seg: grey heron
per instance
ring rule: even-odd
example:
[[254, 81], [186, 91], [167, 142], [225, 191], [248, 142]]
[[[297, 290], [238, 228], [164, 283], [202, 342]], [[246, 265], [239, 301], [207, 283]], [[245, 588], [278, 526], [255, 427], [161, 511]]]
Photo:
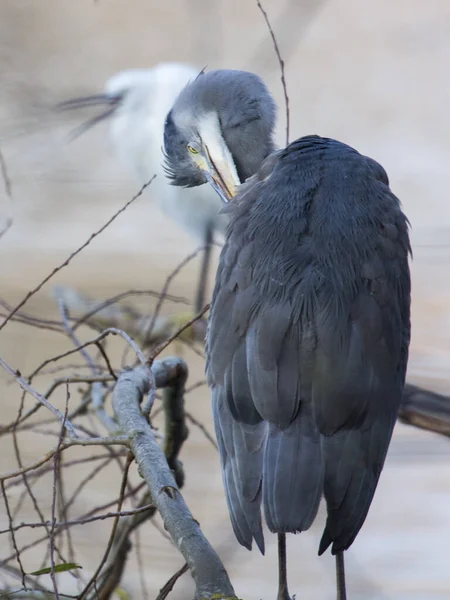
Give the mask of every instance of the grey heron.
[[344, 553], [354, 541], [367, 516], [385, 460], [404, 387], [410, 339], [410, 289], [408, 221], [390, 188], [386, 172], [378, 162], [335, 140], [312, 135], [295, 140], [284, 149], [273, 151], [274, 103], [261, 78], [243, 71], [219, 70], [201, 74], [181, 91], [166, 119], [165, 132], [166, 170], [175, 185], [201, 185], [207, 180], [227, 204], [224, 209], [230, 219], [216, 277], [207, 333], [207, 378], [211, 389], [214, 421], [229, 512], [235, 534], [241, 545], [251, 550], [253, 539], [264, 554], [261, 508], [269, 530], [278, 535], [279, 571], [279, 600], [288, 600], [285, 534], [306, 531], [315, 520], [322, 495], [327, 504], [327, 520], [319, 548], [320, 555], [330, 546], [336, 558], [337, 598], [346, 599]]
[[156, 173], [150, 192], [163, 212], [174, 220], [196, 239], [200, 240], [205, 246], [195, 304], [197, 312], [204, 308], [208, 275], [211, 256], [211, 245], [214, 240], [222, 242], [228, 218], [218, 214], [222, 205], [220, 199], [207, 185], [194, 189], [183, 189], [170, 185], [164, 174], [162, 149], [165, 117], [179, 93], [189, 81], [195, 79], [201, 69], [182, 63], [161, 63], [152, 68], [123, 70], [106, 81], [104, 93], [71, 99], [61, 103], [58, 108], [67, 110], [99, 106], [107, 108], [78, 128], [75, 133], [80, 135], [96, 124], [110, 119], [110, 136], [117, 155], [138, 178], [141, 184], [147, 183]]

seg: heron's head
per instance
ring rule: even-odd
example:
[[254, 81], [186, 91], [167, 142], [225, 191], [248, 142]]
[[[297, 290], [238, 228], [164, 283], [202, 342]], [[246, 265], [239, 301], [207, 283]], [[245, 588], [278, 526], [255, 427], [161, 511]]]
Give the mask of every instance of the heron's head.
[[276, 105], [264, 82], [256, 74], [231, 70], [218, 70], [202, 73], [182, 90], [166, 118], [164, 136], [167, 175], [175, 186], [195, 187], [208, 181], [226, 202], [233, 196], [238, 185], [256, 172], [265, 158], [274, 150], [273, 136], [276, 116]]

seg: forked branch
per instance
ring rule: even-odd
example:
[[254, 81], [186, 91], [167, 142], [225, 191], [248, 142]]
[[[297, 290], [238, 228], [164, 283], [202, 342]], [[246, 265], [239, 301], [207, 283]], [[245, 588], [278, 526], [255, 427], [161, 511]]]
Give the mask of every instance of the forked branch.
[[170, 469], [163, 451], [158, 444], [151, 428], [140, 408], [143, 397], [149, 393], [152, 380], [154, 375], [156, 387], [174, 386], [176, 382], [183, 388], [187, 375], [187, 367], [183, 360], [176, 357], [153, 363], [153, 376], [148, 366], [141, 366], [122, 373], [117, 382], [113, 396], [113, 406], [116, 418], [123, 432], [131, 438], [131, 447], [141, 475], [147, 484], [153, 500], [162, 518], [166, 529], [187, 563], [196, 586], [196, 599], [227, 598], [234, 597], [234, 591], [222, 562], [203, 534], [198, 523], [192, 515], [181, 494], [173, 473]]

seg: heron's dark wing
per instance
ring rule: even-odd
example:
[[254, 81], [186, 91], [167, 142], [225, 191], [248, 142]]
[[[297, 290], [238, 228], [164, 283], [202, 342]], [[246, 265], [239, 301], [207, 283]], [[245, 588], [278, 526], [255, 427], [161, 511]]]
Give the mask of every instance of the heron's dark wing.
[[[246, 184], [233, 216], [227, 242], [222, 252], [211, 309], [207, 343], [208, 362], [207, 366], [208, 380], [213, 390], [213, 402], [217, 437], [221, 439], [220, 450], [228, 503], [237, 539], [248, 548], [260, 526], [254, 527], [256, 515], [260, 518], [261, 494], [255, 495], [255, 484], [261, 486], [267, 524], [272, 531], [297, 531], [307, 529], [315, 517], [323, 485], [323, 471], [321, 467], [319, 435], [307, 403], [300, 411], [302, 388], [299, 366], [307, 364], [314, 344], [310, 329], [300, 330], [297, 324], [292, 323], [292, 305], [288, 297], [266, 296], [260, 286], [265, 275], [257, 266], [262, 266], [260, 250], [248, 228], [248, 210], [258, 198], [269, 174], [263, 167], [261, 180], [257, 178]], [[251, 449], [235, 443], [236, 430], [245, 426], [245, 439], [252, 439]], [[280, 282], [274, 281], [274, 291], [280, 291]], [[295, 271], [294, 262], [289, 268]]]
[[[319, 290], [315, 322], [317, 338], [312, 394], [316, 422], [321, 434], [325, 474], [324, 490], [328, 511], [328, 517], [319, 552], [323, 552], [332, 542], [332, 553], [347, 549], [354, 540], [366, 517], [381, 473], [396, 419], [405, 377], [410, 336], [410, 279], [408, 261], [410, 249], [406, 219], [400, 209], [398, 201], [388, 188], [388, 180], [384, 169], [373, 160], [359, 156], [359, 165], [353, 167], [351, 177], [343, 171], [350, 183], [340, 180], [336, 171], [331, 167], [316, 195], [317, 205], [326, 205], [327, 199], [337, 205], [350, 204], [360, 232], [348, 232], [349, 244], [337, 253], [335, 264], [327, 263], [334, 272], [331, 286], [327, 283]], [[339, 224], [339, 215], [334, 215], [335, 224]], [[324, 238], [321, 246], [328, 250]]]

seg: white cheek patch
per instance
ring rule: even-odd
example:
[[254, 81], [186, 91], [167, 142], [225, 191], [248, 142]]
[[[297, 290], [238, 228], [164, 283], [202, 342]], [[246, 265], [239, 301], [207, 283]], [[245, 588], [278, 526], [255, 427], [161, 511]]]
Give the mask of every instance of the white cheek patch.
[[239, 183], [239, 179], [233, 158], [226, 144], [221, 131], [218, 117], [215, 112], [210, 112], [203, 115], [198, 118], [197, 127], [200, 136], [202, 140], [203, 145], [207, 147], [210, 155], [218, 168], [226, 166], [228, 171], [227, 175], [234, 179], [235, 183]]

